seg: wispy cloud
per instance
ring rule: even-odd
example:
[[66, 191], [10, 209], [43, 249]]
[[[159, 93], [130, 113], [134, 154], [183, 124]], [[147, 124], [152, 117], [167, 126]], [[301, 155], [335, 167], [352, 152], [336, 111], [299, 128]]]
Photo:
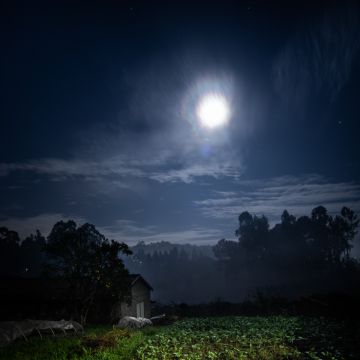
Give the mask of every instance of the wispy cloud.
[[173, 243], [183, 244], [188, 243], [200, 245], [203, 244], [215, 244], [222, 236], [222, 231], [219, 229], [198, 227], [194, 227], [187, 229], [175, 231], [162, 231], [156, 226], [145, 226], [131, 220], [125, 219], [120, 219], [107, 226], [100, 226], [99, 229], [107, 238], [125, 242], [130, 245], [134, 245], [141, 241], [148, 243], [166, 241]]
[[203, 215], [210, 218], [227, 219], [235, 218], [243, 211], [248, 211], [255, 214], [264, 214], [269, 217], [270, 221], [274, 221], [278, 220], [283, 210], [286, 209], [297, 216], [301, 215], [308, 214], [313, 207], [320, 205], [326, 206], [331, 213], [338, 212], [342, 206], [348, 206], [356, 211], [360, 211], [360, 184], [348, 182], [330, 182], [323, 178], [317, 175], [308, 175], [299, 177], [287, 176], [261, 180], [247, 181], [239, 181], [239, 191], [235, 192], [216, 192], [214, 197], [202, 200], [195, 201], [195, 205], [199, 208]]
[[302, 105], [305, 100], [316, 94], [322, 93], [327, 95], [332, 101], [337, 96], [349, 78], [353, 61], [360, 48], [360, 32], [357, 3], [353, 2], [347, 2], [340, 8], [332, 9], [325, 13], [321, 22], [311, 24], [304, 30], [299, 30], [296, 35], [281, 52], [274, 63], [274, 87], [280, 95], [298, 105]]
[[22, 239], [38, 230], [45, 236], [49, 234], [52, 228], [55, 223], [61, 220], [65, 221], [71, 219], [75, 221], [78, 225], [81, 224], [86, 223], [86, 219], [80, 216], [72, 215], [66, 215], [59, 213], [45, 213], [34, 216], [21, 218], [22, 217], [7, 218], [0, 220], [0, 224], [18, 232]]
[[214, 164], [206, 165], [208, 164], [201, 165], [191, 165], [187, 167], [180, 169], [173, 169], [166, 171], [162, 171], [153, 173], [150, 177], [153, 179], [162, 183], [167, 182], [180, 182], [189, 183], [193, 182], [196, 177], [202, 177], [206, 176], [211, 177], [217, 179], [223, 177], [229, 177], [238, 178], [240, 175], [240, 169], [229, 164]]
[[103, 162], [99, 162], [73, 159], [73, 160], [50, 159], [32, 160], [27, 162], [11, 163], [0, 163], [0, 176], [5, 176], [12, 172], [19, 171], [25, 171], [54, 176], [54, 179], [61, 179], [75, 177], [81, 177], [85, 179], [91, 179], [103, 176], [113, 175], [130, 176], [141, 176], [142, 174], [141, 170], [133, 166], [127, 166], [123, 160], [118, 158]]
[[99, 227], [100, 231], [110, 238], [125, 242], [130, 245], [134, 245], [140, 241], [144, 241], [146, 243], [150, 243], [162, 241], [167, 241], [173, 243], [183, 244], [188, 243], [200, 245], [203, 244], [215, 244], [222, 236], [222, 231], [218, 229], [197, 227], [176, 231], [161, 231], [155, 226], [142, 226], [134, 221], [128, 220], [118, 220], [108, 226]]
[[168, 182], [177, 182], [192, 183], [196, 178], [203, 177], [210, 177], [214, 178], [229, 177], [237, 178], [240, 173], [240, 168], [230, 163], [226, 163], [220, 164], [216, 162], [213, 163], [203, 162], [179, 164], [174, 164], [166, 159], [162, 162], [158, 159], [152, 162], [137, 160], [125, 160], [121, 158], [115, 158], [103, 161], [71, 160], [49, 159], [37, 160], [19, 163], [0, 163], [0, 176], [4, 177], [14, 172], [30, 172], [47, 176], [54, 181], [65, 181], [70, 179], [74, 179], [86, 181], [103, 181], [107, 180], [120, 187], [125, 188], [131, 187], [127, 184], [126, 179], [135, 178], [150, 179], [161, 183]]
[[184, 244], [189, 243], [195, 245], [203, 245], [214, 244], [218, 242], [223, 236], [223, 232], [221, 230], [212, 228], [193, 228], [180, 231], [164, 232], [158, 233], [139, 239], [147, 243], [161, 241], [168, 241], [172, 243]]
[[[120, 219], [112, 222], [110, 225], [97, 226], [97, 229], [108, 238], [126, 243], [129, 245], [134, 245], [141, 241], [148, 243], [163, 241], [167, 241], [173, 243], [183, 244], [188, 243], [200, 245], [203, 244], [215, 244], [222, 236], [222, 231], [218, 229], [197, 227], [176, 231], [161, 231], [157, 226], [148, 226], [140, 225], [134, 221], [126, 219]], [[75, 221], [78, 226], [90, 221], [84, 218], [74, 215], [69, 216], [58, 213], [49, 214], [45, 213], [33, 217], [17, 218], [8, 218], [0, 221], [0, 226], [6, 226], [11, 229], [17, 231], [22, 239], [39, 229], [43, 235], [47, 236], [50, 232], [55, 223], [61, 220], [65, 221], [71, 219]]]

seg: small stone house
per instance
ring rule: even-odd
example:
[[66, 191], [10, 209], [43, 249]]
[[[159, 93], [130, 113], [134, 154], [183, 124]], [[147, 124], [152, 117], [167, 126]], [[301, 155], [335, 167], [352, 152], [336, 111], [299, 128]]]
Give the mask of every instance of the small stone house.
[[131, 303], [122, 302], [117, 310], [118, 310], [120, 318], [127, 316], [151, 318], [151, 292], [153, 289], [145, 279], [139, 274], [130, 274], [131, 284]]

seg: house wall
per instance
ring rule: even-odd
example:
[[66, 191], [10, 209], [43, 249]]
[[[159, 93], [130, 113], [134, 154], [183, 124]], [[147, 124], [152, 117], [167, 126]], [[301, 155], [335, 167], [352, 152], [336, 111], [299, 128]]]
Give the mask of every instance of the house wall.
[[120, 318], [126, 316], [131, 316], [136, 317], [136, 305], [141, 302], [144, 302], [144, 315], [147, 319], [151, 317], [150, 291], [148, 287], [139, 279], [132, 287], [131, 291], [132, 299], [130, 306], [124, 302], [120, 304], [120, 310], [118, 315]]

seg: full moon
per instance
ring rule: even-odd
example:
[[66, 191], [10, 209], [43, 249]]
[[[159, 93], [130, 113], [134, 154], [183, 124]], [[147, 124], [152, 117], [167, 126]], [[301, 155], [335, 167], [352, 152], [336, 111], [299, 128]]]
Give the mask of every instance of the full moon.
[[229, 105], [227, 100], [223, 95], [214, 93], [210, 93], [201, 98], [196, 108], [196, 113], [198, 118], [201, 125], [209, 129], [213, 129], [218, 127], [223, 126], [229, 121], [230, 113]]

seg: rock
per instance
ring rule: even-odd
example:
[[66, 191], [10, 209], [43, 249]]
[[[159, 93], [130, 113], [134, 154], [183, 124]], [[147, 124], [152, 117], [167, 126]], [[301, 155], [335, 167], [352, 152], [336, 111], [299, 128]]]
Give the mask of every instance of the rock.
[[121, 319], [118, 324], [117, 327], [124, 329], [126, 328], [129, 329], [139, 329], [148, 326], [152, 326], [152, 321], [146, 318], [138, 318], [127, 316]]

